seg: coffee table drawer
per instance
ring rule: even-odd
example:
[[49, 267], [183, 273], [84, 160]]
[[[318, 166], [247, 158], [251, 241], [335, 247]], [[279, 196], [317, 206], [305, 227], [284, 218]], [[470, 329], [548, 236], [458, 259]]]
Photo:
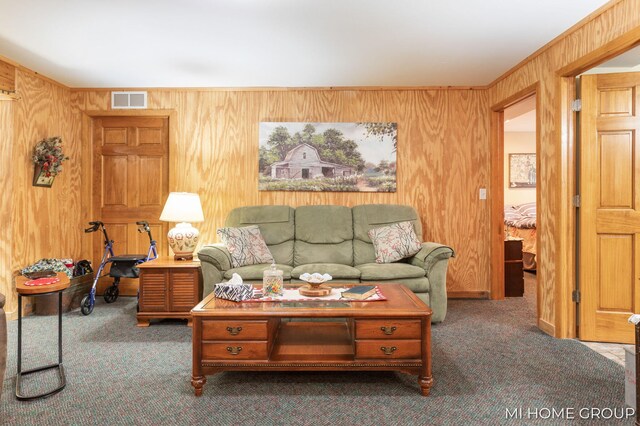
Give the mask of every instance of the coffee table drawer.
[[227, 360], [236, 359], [268, 359], [268, 346], [266, 341], [262, 342], [232, 341], [226, 342], [204, 343], [202, 345], [202, 359], [223, 359]]
[[266, 340], [268, 335], [267, 320], [247, 321], [232, 321], [226, 320], [222, 321], [208, 320], [204, 320], [202, 326], [202, 332], [203, 340]]
[[395, 359], [399, 358], [406, 359], [412, 359], [421, 358], [421, 340], [361, 340], [355, 342], [355, 358], [360, 359], [366, 358], [369, 359]]
[[421, 320], [356, 320], [355, 329], [355, 333], [356, 339], [421, 339]]

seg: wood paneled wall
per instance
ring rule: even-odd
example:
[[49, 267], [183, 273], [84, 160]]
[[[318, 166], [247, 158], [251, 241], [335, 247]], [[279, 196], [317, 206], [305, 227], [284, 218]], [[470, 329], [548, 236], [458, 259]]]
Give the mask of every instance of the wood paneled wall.
[[571, 337], [575, 331], [574, 312], [570, 299], [570, 291], [573, 287], [574, 225], [571, 197], [574, 193], [573, 142], [562, 130], [566, 124], [566, 106], [562, 101], [561, 69], [592, 54], [616, 39], [627, 37], [640, 26], [640, 2], [633, 0], [611, 1], [602, 9], [574, 27], [493, 83], [488, 90], [490, 106], [499, 104], [529, 87], [538, 84], [539, 155], [538, 188], [539, 192], [538, 221], [538, 282], [540, 286], [540, 304], [541, 328], [560, 337]]
[[5, 310], [9, 310], [15, 303], [12, 288], [12, 273], [11, 264], [12, 242], [12, 205], [13, 201], [12, 194], [12, 187], [13, 181], [12, 177], [13, 135], [13, 120], [14, 102], [8, 101], [0, 102], [0, 189], [0, 233], [0, 292], [7, 296]]
[[[452, 245], [459, 255], [451, 263], [448, 282], [451, 293], [470, 294], [489, 291], [490, 232], [488, 203], [478, 200], [478, 188], [488, 186], [491, 167], [490, 109], [530, 87], [537, 87], [539, 108], [539, 271], [541, 327], [564, 338], [572, 334], [572, 306], [566, 292], [572, 287], [573, 213], [569, 200], [573, 192], [573, 146], [566, 132], [565, 91], [559, 71], [580, 59], [607, 55], [606, 48], [613, 41], [635, 36], [640, 26], [640, 3], [636, 0], [614, 0], [508, 72], [485, 90], [470, 89], [428, 90], [189, 90], [150, 90], [149, 109], [173, 110], [171, 148], [170, 189], [201, 193], [207, 221], [200, 226], [203, 242], [215, 241], [215, 230], [232, 207], [256, 204], [315, 204], [404, 203], [416, 206], [425, 225], [424, 238]], [[109, 111], [108, 90], [69, 90], [19, 70], [15, 81], [22, 100], [12, 104], [0, 103], [0, 136], [15, 143], [0, 146], [2, 170], [12, 170], [11, 177], [4, 173], [0, 195], [0, 220], [11, 220], [11, 229], [0, 229], [0, 289], [9, 296], [9, 310], [16, 306], [8, 273], [44, 255], [84, 257], [90, 252], [88, 242], [82, 239], [81, 226], [92, 214], [80, 204], [91, 194], [90, 117], [82, 111]], [[395, 121], [399, 122], [398, 192], [394, 194], [324, 194], [257, 191], [257, 142], [259, 121]], [[32, 168], [27, 156], [37, 139], [61, 133], [73, 158], [51, 190], [31, 187]]]
[[[70, 90], [21, 69], [16, 71], [16, 88], [21, 98], [17, 101], [0, 103], [0, 118], [2, 141], [2, 190], [0, 194], [2, 201], [2, 219], [0, 253], [0, 289], [7, 297], [6, 311], [11, 312], [17, 308], [17, 299], [12, 281], [12, 273], [42, 258], [77, 258], [81, 256], [81, 240], [84, 236], [81, 227], [80, 215], [82, 211], [80, 169], [83, 159], [79, 151], [79, 145], [71, 137], [70, 108]], [[30, 162], [34, 145], [42, 138], [59, 135], [63, 138], [64, 151], [71, 159], [64, 164], [64, 171], [56, 178], [52, 188], [32, 187], [34, 165]]]
[[[450, 264], [448, 288], [451, 293], [486, 295], [489, 289], [488, 204], [478, 199], [478, 188], [487, 186], [489, 174], [488, 145], [488, 101], [485, 90], [279, 90], [275, 91], [155, 90], [149, 92], [149, 109], [173, 110], [170, 155], [170, 190], [196, 192], [201, 195], [206, 221], [199, 226], [202, 243], [217, 241], [215, 232], [232, 208], [245, 205], [284, 204], [295, 206], [317, 204], [355, 205], [365, 203], [396, 203], [412, 205], [418, 210], [424, 224], [424, 239], [451, 245], [458, 255]], [[260, 121], [300, 121], [323, 122], [388, 121], [398, 122], [398, 193], [352, 193], [258, 192], [258, 130]], [[72, 91], [73, 107], [86, 111], [109, 109], [109, 91]], [[89, 144], [91, 140], [85, 139], [83, 145]], [[166, 244], [161, 236], [158, 243]]]

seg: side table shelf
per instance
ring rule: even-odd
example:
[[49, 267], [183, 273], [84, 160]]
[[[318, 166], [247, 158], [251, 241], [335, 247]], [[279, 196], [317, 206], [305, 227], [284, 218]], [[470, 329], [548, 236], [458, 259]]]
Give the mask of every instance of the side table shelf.
[[138, 265], [140, 269], [139, 284], [139, 295], [137, 319], [139, 327], [149, 327], [151, 319], [175, 318], [188, 320], [188, 326], [192, 325], [190, 310], [199, 303], [202, 298], [202, 274], [199, 261], [177, 261], [170, 257], [164, 257]]

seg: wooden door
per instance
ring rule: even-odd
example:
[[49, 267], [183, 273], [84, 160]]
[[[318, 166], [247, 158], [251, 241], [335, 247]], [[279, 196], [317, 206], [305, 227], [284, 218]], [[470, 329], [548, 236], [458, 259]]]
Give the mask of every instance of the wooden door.
[[618, 74], [588, 75], [581, 78], [582, 107], [581, 120], [580, 175], [580, 221], [579, 274], [581, 295], [579, 337], [583, 340], [629, 343], [634, 341], [634, 327], [626, 321], [631, 314], [640, 312], [640, 148], [637, 135], [640, 130], [640, 117], [637, 109], [639, 104], [640, 73]]
[[[158, 220], [168, 193], [168, 118], [156, 117], [96, 117], [93, 121], [93, 147], [94, 151], [93, 186], [93, 209], [96, 219], [104, 222], [111, 239], [115, 241], [114, 248], [115, 254], [147, 254], [149, 243], [147, 234], [137, 232], [136, 221], [146, 220], [150, 225], [153, 237], [158, 243], [159, 253], [167, 254], [166, 241], [167, 225]], [[136, 295], [138, 286], [136, 280], [122, 278], [120, 291], [121, 295]], [[95, 233], [94, 244], [94, 265], [98, 266], [103, 250], [103, 239]], [[111, 279], [102, 279], [98, 291], [111, 284]]]

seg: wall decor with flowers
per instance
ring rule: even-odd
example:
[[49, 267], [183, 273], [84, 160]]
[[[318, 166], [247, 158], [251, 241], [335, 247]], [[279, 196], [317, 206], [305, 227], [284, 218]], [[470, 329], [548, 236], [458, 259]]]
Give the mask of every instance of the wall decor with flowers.
[[33, 182], [33, 186], [51, 187], [55, 178], [63, 169], [62, 162], [70, 158], [64, 155], [62, 148], [62, 139], [58, 136], [46, 138], [38, 142], [35, 147], [32, 159], [35, 166]]

